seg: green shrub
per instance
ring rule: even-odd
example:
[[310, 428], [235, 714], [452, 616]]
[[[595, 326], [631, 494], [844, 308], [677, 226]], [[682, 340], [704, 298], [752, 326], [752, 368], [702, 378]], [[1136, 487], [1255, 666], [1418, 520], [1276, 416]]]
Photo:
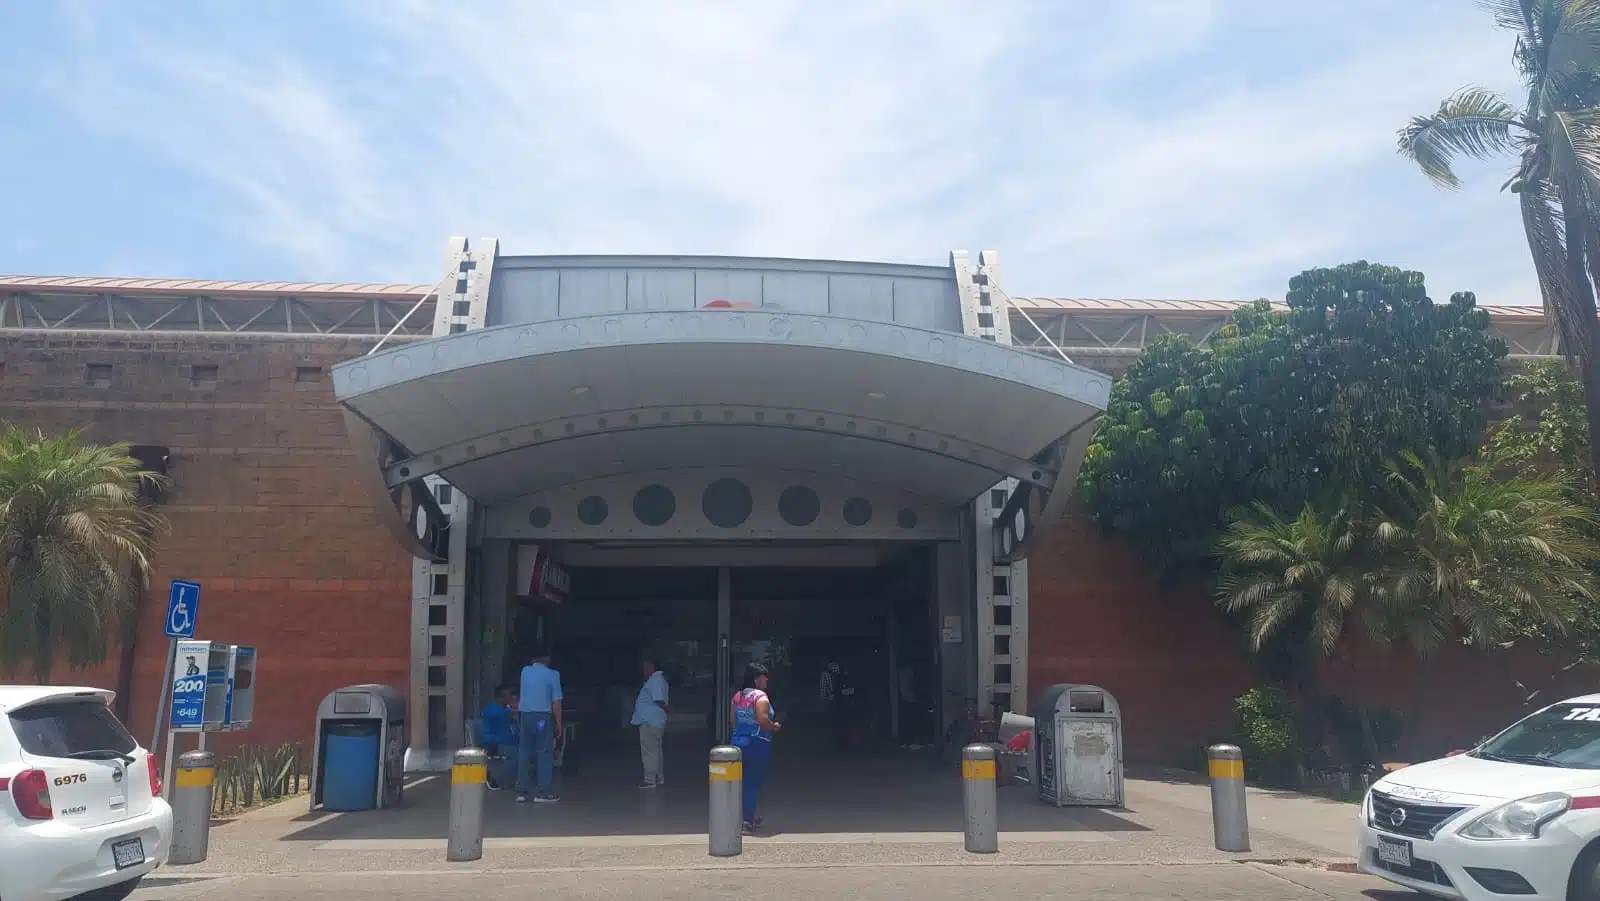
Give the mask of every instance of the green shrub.
[[1292, 780], [1296, 766], [1301, 760], [1303, 748], [1293, 701], [1284, 690], [1274, 687], [1257, 687], [1246, 692], [1235, 701], [1234, 724], [1240, 746], [1246, 760], [1246, 772], [1268, 781]]

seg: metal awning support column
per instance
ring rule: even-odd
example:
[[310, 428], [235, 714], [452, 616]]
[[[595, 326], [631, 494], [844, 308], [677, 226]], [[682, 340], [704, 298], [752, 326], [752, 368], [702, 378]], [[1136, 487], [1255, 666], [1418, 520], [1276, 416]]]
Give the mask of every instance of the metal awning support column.
[[[469, 534], [473, 501], [433, 474], [410, 483], [417, 495], [414, 502], [434, 513], [429, 520], [443, 519], [446, 533], [413, 560], [409, 713], [410, 740], [405, 763], [406, 772], [447, 772], [455, 750], [468, 742], [466, 730], [467, 703], [464, 661]], [[482, 328], [486, 320], [489, 287], [499, 242], [486, 238], [474, 249], [465, 238], [451, 238], [434, 313], [434, 338]], [[382, 483], [382, 467], [373, 474]]]

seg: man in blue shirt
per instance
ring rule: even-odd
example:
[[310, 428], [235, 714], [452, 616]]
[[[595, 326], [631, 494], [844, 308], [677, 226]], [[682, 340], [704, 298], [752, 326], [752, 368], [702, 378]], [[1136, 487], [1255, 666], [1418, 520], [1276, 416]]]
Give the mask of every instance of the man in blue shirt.
[[663, 751], [662, 746], [668, 711], [668, 687], [664, 674], [660, 672], [652, 659], [647, 658], [642, 661], [642, 671], [645, 678], [637, 697], [631, 723], [638, 727], [643, 768], [643, 780], [640, 787], [648, 790], [664, 785]]
[[490, 776], [487, 787], [491, 790], [500, 790], [508, 780], [506, 770], [516, 764], [519, 738], [516, 722], [517, 687], [506, 683], [497, 689], [494, 698], [485, 708], [482, 714], [479, 729], [479, 739], [490, 760]]
[[519, 703], [520, 721], [520, 739], [518, 747], [517, 801], [553, 802], [559, 800], [553, 790], [554, 749], [562, 731], [562, 688], [559, 673], [550, 667], [549, 651], [541, 647], [535, 650], [528, 665], [521, 670]]

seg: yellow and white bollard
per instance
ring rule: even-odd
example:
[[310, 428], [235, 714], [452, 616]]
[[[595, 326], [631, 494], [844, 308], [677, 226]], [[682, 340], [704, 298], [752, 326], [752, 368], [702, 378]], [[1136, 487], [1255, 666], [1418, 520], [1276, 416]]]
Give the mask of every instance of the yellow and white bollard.
[[213, 752], [196, 750], [184, 753], [178, 759], [169, 800], [173, 811], [173, 835], [167, 863], [172, 864], [195, 864], [205, 861], [208, 853], [209, 823], [213, 807], [214, 767], [215, 758]]
[[1250, 850], [1243, 758], [1241, 748], [1225, 744], [1210, 746], [1207, 750], [1215, 844], [1218, 850], [1228, 852], [1245, 852]]
[[974, 853], [998, 853], [997, 797], [996, 772], [997, 752], [993, 746], [986, 744], [971, 744], [962, 749], [963, 794], [965, 814], [965, 828], [964, 843], [966, 851]]
[[722, 857], [739, 856], [742, 852], [742, 752], [737, 746], [723, 745], [712, 748], [709, 755], [709, 822], [708, 826], [709, 852], [711, 856]]
[[464, 748], [455, 753], [451, 773], [450, 807], [447, 840], [447, 861], [454, 862], [481, 860], [483, 849], [483, 822], [484, 800], [487, 789], [487, 753], [479, 748]]

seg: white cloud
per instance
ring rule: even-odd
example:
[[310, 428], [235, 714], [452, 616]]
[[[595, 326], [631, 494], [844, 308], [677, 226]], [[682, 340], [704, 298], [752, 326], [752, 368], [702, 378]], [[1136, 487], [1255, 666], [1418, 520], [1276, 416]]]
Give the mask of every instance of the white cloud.
[[[313, 45], [284, 39], [222, 45], [175, 23], [134, 36], [78, 32], [79, 63], [66, 83], [78, 114], [104, 132], [151, 146], [235, 199], [234, 232], [315, 278], [430, 279], [447, 234], [497, 235], [505, 252], [697, 252], [939, 261], [955, 245], [1001, 249], [1012, 293], [1148, 296], [1275, 295], [1298, 269], [1363, 256], [1429, 271], [1437, 293], [1474, 286], [1487, 301], [1533, 300], [1514, 209], [1491, 196], [1497, 182], [1484, 181], [1455, 196], [1434, 191], [1393, 154], [1394, 129], [1463, 82], [1507, 76], [1509, 39], [1483, 15], [1431, 0], [1367, 33], [1379, 0], [1352, 3], [1347, 21], [1319, 8], [1300, 16], [1263, 0], [1171, 0], [1085, 5], [900, 0], [547, 4], [374, 2], [348, 8], [350, 33]], [[128, 50], [118, 65], [96, 64], [111, 37]]]

